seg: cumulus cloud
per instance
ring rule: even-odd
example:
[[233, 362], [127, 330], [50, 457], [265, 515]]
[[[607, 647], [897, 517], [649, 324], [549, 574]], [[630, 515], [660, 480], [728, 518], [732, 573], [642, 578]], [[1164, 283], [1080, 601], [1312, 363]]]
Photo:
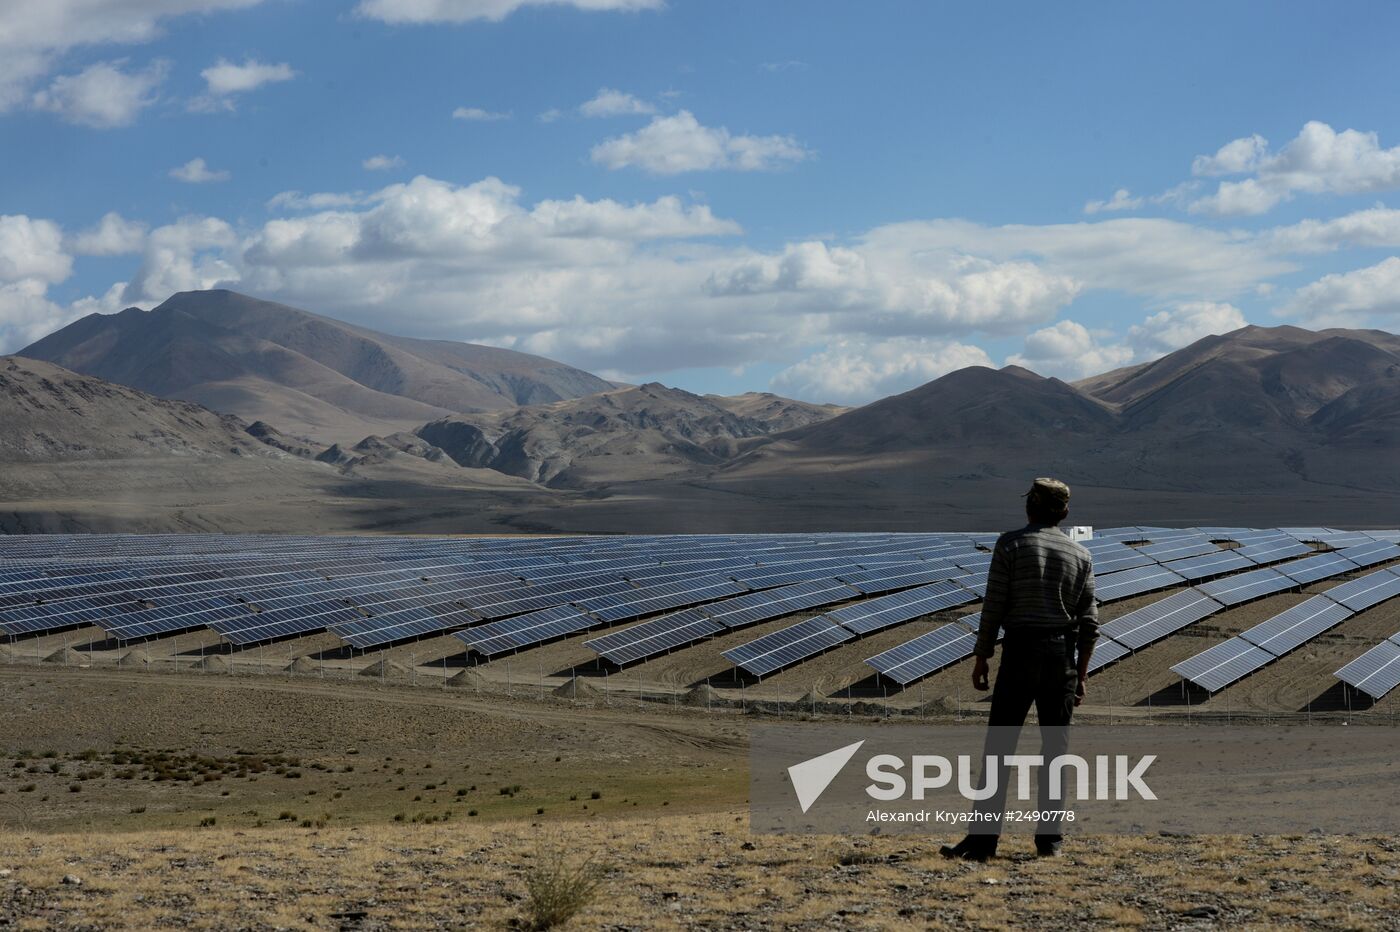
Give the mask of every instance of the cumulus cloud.
[[381, 154], [365, 159], [362, 163], [362, 167], [367, 170], [374, 171], [380, 171], [403, 167], [406, 161], [398, 155], [392, 156]]
[[1285, 316], [1298, 317], [1316, 326], [1335, 326], [1356, 325], [1371, 316], [1400, 314], [1400, 257], [1389, 257], [1375, 265], [1343, 273], [1329, 274], [1299, 289], [1279, 311]]
[[1151, 315], [1141, 323], [1130, 328], [1128, 338], [1138, 361], [1156, 358], [1181, 348], [1207, 336], [1227, 333], [1245, 327], [1247, 322], [1239, 309], [1228, 303], [1193, 301], [1179, 303], [1174, 307]]
[[226, 170], [211, 170], [203, 158], [197, 157], [169, 171], [169, 176], [185, 183], [196, 184], [226, 181], [231, 178], [231, 173]]
[[97, 128], [112, 128], [130, 125], [142, 111], [156, 102], [155, 90], [165, 79], [168, 69], [164, 62], [155, 62], [143, 70], [124, 71], [125, 60], [94, 63], [76, 74], [57, 76], [48, 87], [35, 93], [31, 102], [35, 109], [54, 113], [67, 122]]
[[808, 158], [811, 153], [790, 136], [774, 135], [767, 136], [733, 135], [725, 128], [705, 127], [688, 111], [682, 110], [671, 116], [658, 116], [646, 127], [636, 132], [606, 140], [592, 149], [591, 156], [594, 162], [611, 169], [635, 167], [653, 174], [668, 175], [692, 171], [715, 170], [753, 171], [774, 169]]
[[457, 107], [452, 114], [452, 118], [466, 121], [485, 122], [504, 120], [510, 117], [509, 113], [491, 111], [477, 107]]
[[72, 258], [64, 249], [62, 231], [58, 225], [48, 220], [32, 218], [22, 215], [0, 215], [0, 280], [30, 280], [46, 283], [56, 283], [65, 280], [72, 272]]
[[615, 89], [603, 88], [591, 99], [580, 106], [579, 111], [582, 116], [592, 118], [599, 118], [632, 115], [649, 115], [655, 113], [656, 107], [632, 95]]
[[1378, 206], [1327, 220], [1306, 219], [1290, 226], [1276, 228], [1264, 234], [1264, 241], [1272, 248], [1281, 252], [1314, 253], [1327, 252], [1348, 246], [1367, 247], [1400, 248], [1400, 210]]
[[268, 200], [266, 206], [271, 210], [305, 211], [310, 210], [320, 211], [347, 208], [365, 203], [367, 197], [364, 192], [323, 192], [307, 194], [293, 190], [278, 193]]
[[262, 0], [44, 0], [40, 2], [7, 4], [3, 15], [4, 26], [0, 31], [0, 111], [12, 109], [30, 99], [29, 91], [34, 83], [47, 74], [59, 53], [79, 46], [142, 43], [157, 37], [161, 20], [193, 13], [205, 13], [254, 6]]
[[1271, 153], [1265, 139], [1256, 135], [1236, 140], [1221, 148], [1214, 156], [1198, 156], [1192, 168], [1198, 175], [1253, 174], [1243, 180], [1221, 182], [1215, 193], [1193, 202], [1191, 211], [1224, 216], [1261, 214], [1299, 192], [1318, 194], [1360, 194], [1400, 189], [1400, 147], [1383, 148], [1376, 133], [1349, 129], [1338, 132], [1325, 122], [1311, 121], [1277, 153]]
[[1118, 188], [1109, 200], [1091, 200], [1085, 204], [1083, 210], [1085, 214], [1092, 215], [1107, 212], [1113, 212], [1138, 209], [1143, 205], [1144, 199], [1140, 197], [1133, 197], [1127, 188]]
[[238, 280], [238, 271], [225, 256], [225, 252], [237, 245], [237, 237], [229, 224], [216, 218], [190, 217], [152, 230], [147, 237], [141, 263], [133, 279], [122, 289], [120, 299], [123, 304], [148, 304], [161, 301], [177, 291], [206, 289]]
[[144, 224], [127, 220], [115, 212], [109, 212], [95, 225], [78, 233], [72, 240], [73, 251], [82, 255], [111, 256], [140, 253], [144, 243], [146, 228]]
[[585, 11], [633, 11], [662, 8], [665, 0], [362, 0], [355, 9], [359, 15], [391, 23], [428, 23], [439, 22], [460, 23], [476, 20], [499, 21], [521, 8], [535, 6], [565, 6]]
[[234, 96], [255, 90], [266, 84], [291, 81], [297, 74], [288, 63], [268, 64], [249, 57], [241, 64], [235, 64], [221, 58], [214, 64], [200, 72], [206, 83], [206, 94], [191, 101], [190, 109], [205, 112], [234, 109]]
[[805, 400], [853, 405], [909, 390], [955, 370], [971, 366], [992, 366], [992, 361], [981, 348], [960, 343], [917, 338], [895, 338], [881, 341], [837, 340], [825, 349], [783, 370], [772, 379], [770, 385], [775, 392]]
[[1025, 338], [1023, 351], [1008, 358], [1007, 363], [1024, 367], [1043, 375], [1074, 379], [1080, 378], [1121, 367], [1133, 361], [1134, 353], [1131, 348], [1116, 344], [1101, 342], [1103, 335], [1095, 334], [1079, 323], [1071, 320], [1062, 320], [1051, 326], [1035, 331]]

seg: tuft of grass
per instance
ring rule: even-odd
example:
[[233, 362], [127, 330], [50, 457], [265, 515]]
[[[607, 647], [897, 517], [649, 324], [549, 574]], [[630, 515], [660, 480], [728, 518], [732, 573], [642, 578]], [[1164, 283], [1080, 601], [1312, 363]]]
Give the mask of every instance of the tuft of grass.
[[560, 850], [540, 856], [525, 874], [526, 894], [525, 902], [526, 918], [525, 927], [532, 930], [544, 930], [556, 928], [570, 921], [595, 901], [601, 892], [605, 881], [605, 869], [591, 858], [573, 863]]

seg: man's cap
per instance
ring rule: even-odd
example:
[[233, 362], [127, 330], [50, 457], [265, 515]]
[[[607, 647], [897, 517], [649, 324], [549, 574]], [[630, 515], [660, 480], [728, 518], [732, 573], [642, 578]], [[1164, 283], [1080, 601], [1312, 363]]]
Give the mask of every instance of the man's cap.
[[1068, 507], [1071, 494], [1067, 484], [1057, 479], [1046, 477], [1039, 477], [1034, 480], [1031, 489], [1024, 495], [1028, 500], [1045, 503], [1055, 503], [1062, 507]]

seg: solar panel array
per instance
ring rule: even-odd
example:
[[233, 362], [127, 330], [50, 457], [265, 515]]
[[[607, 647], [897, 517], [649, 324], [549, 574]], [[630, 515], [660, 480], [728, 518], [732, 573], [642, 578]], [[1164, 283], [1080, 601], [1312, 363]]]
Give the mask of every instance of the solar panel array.
[[[830, 534], [445, 539], [210, 535], [74, 535], [0, 537], [0, 637], [13, 640], [92, 625], [117, 644], [208, 629], [239, 648], [326, 631], [357, 650], [372, 650], [415, 638], [452, 634], [475, 654], [489, 658], [612, 625], [626, 625], [583, 642], [609, 663], [631, 663], [748, 625], [845, 605], [735, 648], [742, 668], [761, 676], [833, 645], [975, 601], [983, 595], [994, 533], [854, 534]], [[1087, 545], [1093, 554], [1100, 603], [1199, 583], [1104, 625], [1095, 669], [1228, 605], [1400, 558], [1400, 532], [1343, 532], [1332, 529], [1161, 528], [1143, 526], [1102, 529]], [[892, 650], [909, 649], [896, 672], [901, 677], [967, 656], [973, 641], [923, 635]], [[1355, 612], [1400, 593], [1400, 574], [1381, 571], [1340, 586], [1331, 601]], [[1255, 647], [1278, 650], [1336, 612], [1297, 627], [1278, 621], [1280, 632]], [[947, 629], [973, 637], [975, 615]], [[1316, 556], [1309, 542], [1335, 549]]]

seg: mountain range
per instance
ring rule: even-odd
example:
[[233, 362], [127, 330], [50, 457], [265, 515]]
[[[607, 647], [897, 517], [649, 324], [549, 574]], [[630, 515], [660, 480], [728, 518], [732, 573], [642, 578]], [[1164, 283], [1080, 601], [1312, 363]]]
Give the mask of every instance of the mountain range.
[[[284, 529], [280, 516], [310, 514], [308, 529], [664, 531], [986, 528], [1015, 523], [1019, 493], [1033, 475], [1058, 475], [1075, 487], [1074, 520], [1082, 523], [1395, 525], [1400, 501], [1400, 337], [1381, 331], [1251, 327], [1203, 339], [1152, 362], [1069, 383], [1018, 367], [961, 369], [910, 391], [849, 410], [766, 395], [702, 396], [656, 384], [623, 387], [552, 361], [492, 348], [391, 337], [229, 292], [176, 294], [156, 310], [84, 318], [21, 352], [92, 376], [84, 392], [115, 381], [150, 394], [109, 387], [106, 405], [139, 413], [126, 418], [19, 421], [26, 439], [0, 446], [0, 460], [69, 463], [105, 456], [150, 464], [153, 453], [127, 424], [156, 410], [154, 395], [198, 401], [233, 418], [184, 413], [192, 432], [183, 448], [219, 450], [198, 461], [211, 478], [231, 464], [275, 463], [279, 476], [262, 490], [280, 505], [259, 519], [245, 509], [244, 523]], [[193, 510], [208, 524], [229, 513], [212, 487]], [[15, 376], [0, 385], [0, 414], [8, 415], [22, 395]], [[4, 364], [52, 383], [62, 371], [12, 359]], [[30, 497], [31, 515], [42, 513], [42, 496]], [[43, 494], [65, 495], [61, 482]]]

